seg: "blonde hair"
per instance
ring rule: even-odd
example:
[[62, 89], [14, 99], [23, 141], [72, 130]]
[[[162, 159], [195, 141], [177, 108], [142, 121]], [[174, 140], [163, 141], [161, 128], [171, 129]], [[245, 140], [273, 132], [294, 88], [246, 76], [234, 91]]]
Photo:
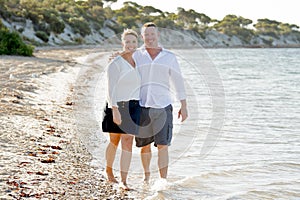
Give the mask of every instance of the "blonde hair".
[[130, 35], [132, 35], [136, 37], [137, 39], [138, 37], [138, 36], [137, 32], [132, 29], [125, 29], [122, 34], [121, 39], [123, 42], [125, 37], [125, 36]]

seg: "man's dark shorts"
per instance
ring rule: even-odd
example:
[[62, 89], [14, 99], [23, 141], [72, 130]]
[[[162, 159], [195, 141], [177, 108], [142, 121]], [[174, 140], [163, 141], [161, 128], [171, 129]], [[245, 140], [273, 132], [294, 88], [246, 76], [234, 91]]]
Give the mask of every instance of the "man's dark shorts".
[[141, 107], [140, 126], [139, 133], [140, 134], [135, 137], [137, 147], [142, 147], [147, 145], [153, 142], [155, 146], [160, 145], [170, 145], [171, 143], [172, 138], [173, 120], [172, 110], [173, 111], [172, 105], [168, 106], [160, 109], [153, 108], [149, 108]]

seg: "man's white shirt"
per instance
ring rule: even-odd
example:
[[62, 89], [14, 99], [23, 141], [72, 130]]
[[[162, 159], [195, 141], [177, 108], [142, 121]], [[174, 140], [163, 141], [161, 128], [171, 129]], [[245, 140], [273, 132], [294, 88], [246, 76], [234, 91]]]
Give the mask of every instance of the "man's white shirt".
[[177, 59], [175, 54], [163, 48], [153, 61], [152, 59], [147, 51], [144, 46], [137, 50], [133, 55], [133, 58], [136, 64], [136, 67], [141, 77], [140, 102], [141, 106], [145, 107], [158, 108], [164, 108], [172, 103], [172, 96], [175, 95], [178, 100], [182, 100], [186, 99], [186, 95], [183, 78], [181, 72]]

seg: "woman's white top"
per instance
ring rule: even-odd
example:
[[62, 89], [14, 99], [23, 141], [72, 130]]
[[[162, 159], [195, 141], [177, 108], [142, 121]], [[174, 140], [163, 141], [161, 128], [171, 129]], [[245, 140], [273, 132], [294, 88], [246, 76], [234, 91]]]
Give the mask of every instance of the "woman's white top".
[[129, 63], [121, 56], [118, 56], [108, 65], [107, 70], [107, 77], [108, 87], [107, 96], [108, 106], [110, 109], [113, 105], [114, 106], [118, 107], [116, 102], [134, 100], [139, 100], [140, 98], [140, 89], [141, 81], [139, 73], [137, 69], [135, 68]]

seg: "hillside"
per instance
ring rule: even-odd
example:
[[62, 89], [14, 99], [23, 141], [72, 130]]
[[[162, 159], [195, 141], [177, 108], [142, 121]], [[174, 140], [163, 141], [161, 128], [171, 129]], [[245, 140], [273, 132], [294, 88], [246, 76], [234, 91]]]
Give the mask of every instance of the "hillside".
[[289, 24], [267, 19], [259, 19], [257, 23], [253, 24], [252, 20], [244, 18], [240, 16], [228, 15], [219, 21], [211, 18], [202, 13], [198, 13], [193, 10], [185, 10], [179, 7], [177, 13], [170, 13], [159, 10], [150, 6], [141, 6], [132, 2], [126, 2], [122, 8], [118, 10], [113, 10], [109, 7], [104, 7], [103, 1], [99, 0], [77, 1], [57, 0], [43, 1], [34, 0], [30, 1], [24, 1], [16, 0], [12, 1], [4, 0], [0, 0], [0, 17], [3, 25], [10, 30], [20, 33], [23, 38], [26, 42], [35, 46], [46, 46], [77, 45], [81, 44], [90, 45], [110, 45], [119, 44], [119, 36], [124, 28], [133, 28], [138, 30], [142, 23], [149, 21], [154, 21], [162, 30], [161, 42], [166, 46], [176, 47], [179, 43], [181, 47], [197, 47], [201, 46], [206, 48], [217, 47], [300, 47], [300, 37], [299, 26], [293, 24]]

